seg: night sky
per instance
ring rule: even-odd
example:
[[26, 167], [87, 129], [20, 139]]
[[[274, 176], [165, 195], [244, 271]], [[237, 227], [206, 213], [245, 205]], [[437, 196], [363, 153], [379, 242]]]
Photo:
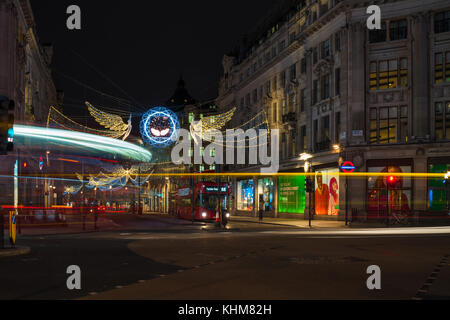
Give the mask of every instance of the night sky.
[[[224, 54], [231, 51], [243, 34], [253, 30], [258, 23], [267, 15], [276, 0], [238, 0], [218, 1], [204, 0], [182, 1], [149, 1], [135, 0], [121, 1], [91, 0], [31, 0], [34, 12], [39, 38], [42, 43], [50, 43], [54, 44], [53, 73], [57, 88], [65, 91], [65, 112], [69, 112], [86, 99], [98, 105], [119, 107], [110, 98], [106, 98], [74, 82], [69, 77], [95, 89], [145, 107], [164, 103], [172, 95], [181, 72], [192, 96], [198, 100], [207, 100], [216, 96], [218, 80], [222, 71], [221, 61]], [[66, 8], [72, 4], [80, 5], [82, 12], [82, 31], [69, 31], [66, 27]]]

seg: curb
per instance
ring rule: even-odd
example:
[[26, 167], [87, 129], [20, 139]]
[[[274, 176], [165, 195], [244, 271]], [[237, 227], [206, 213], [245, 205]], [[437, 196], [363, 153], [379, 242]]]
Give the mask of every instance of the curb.
[[17, 248], [1, 249], [0, 250], [0, 258], [10, 257], [22, 255], [26, 255], [30, 253], [31, 251], [30, 247], [15, 247]]

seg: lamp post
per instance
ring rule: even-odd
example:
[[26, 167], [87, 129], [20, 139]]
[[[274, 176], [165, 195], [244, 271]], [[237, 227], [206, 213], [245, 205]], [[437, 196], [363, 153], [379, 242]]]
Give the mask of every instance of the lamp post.
[[306, 153], [302, 153], [300, 156], [300, 160], [304, 161], [304, 171], [306, 176], [308, 189], [307, 191], [309, 195], [308, 199], [309, 203], [309, 226], [311, 229], [312, 225], [312, 219], [311, 206], [311, 202], [312, 190], [311, 189], [313, 184], [311, 183], [311, 179], [308, 174], [310, 170], [311, 166], [310, 158], [314, 157], [310, 154]]

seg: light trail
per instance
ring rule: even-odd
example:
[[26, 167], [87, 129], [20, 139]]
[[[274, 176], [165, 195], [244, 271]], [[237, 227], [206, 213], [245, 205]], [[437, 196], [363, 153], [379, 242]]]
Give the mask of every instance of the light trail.
[[102, 136], [80, 132], [49, 128], [45, 128], [20, 125], [15, 125], [14, 128], [15, 136], [18, 138], [32, 138], [38, 141], [29, 143], [39, 146], [45, 145], [47, 141], [55, 143], [68, 147], [78, 147], [102, 153], [108, 153], [112, 155], [118, 155], [138, 161], [146, 162], [150, 162], [152, 158], [151, 152], [139, 146], [123, 141]]

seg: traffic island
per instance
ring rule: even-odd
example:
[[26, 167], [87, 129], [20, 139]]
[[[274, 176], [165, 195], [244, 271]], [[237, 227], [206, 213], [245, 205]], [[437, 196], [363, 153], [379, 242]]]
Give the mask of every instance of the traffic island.
[[28, 247], [22, 246], [18, 246], [14, 248], [10, 248], [0, 249], [0, 258], [13, 257], [13, 256], [26, 255], [30, 253], [31, 251], [32, 250]]

